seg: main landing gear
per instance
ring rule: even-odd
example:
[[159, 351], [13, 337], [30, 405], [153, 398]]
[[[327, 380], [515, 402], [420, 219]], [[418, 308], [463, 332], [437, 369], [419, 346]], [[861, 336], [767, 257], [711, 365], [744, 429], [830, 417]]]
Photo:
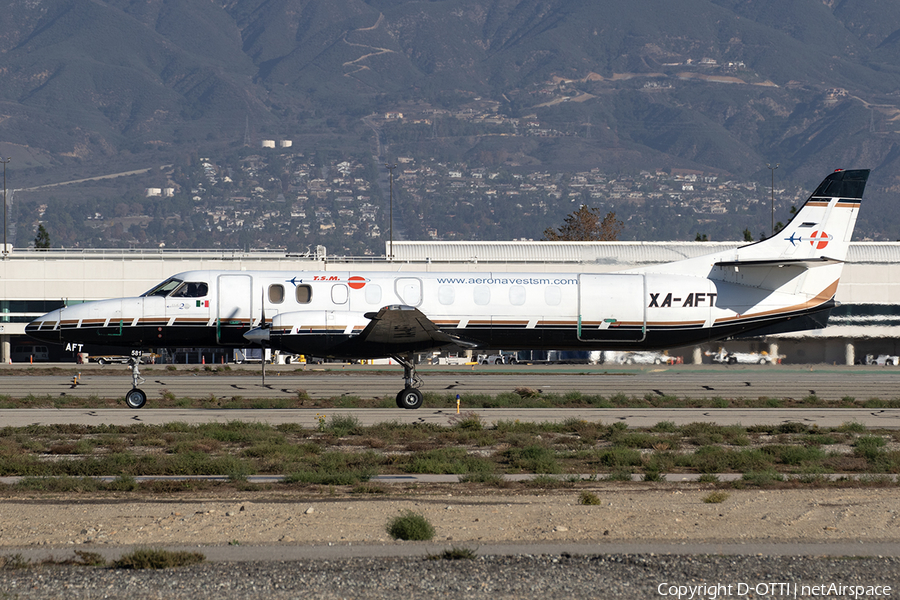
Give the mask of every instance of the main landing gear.
[[139, 366], [141, 358], [138, 354], [138, 356], [132, 356], [127, 363], [131, 366], [132, 372], [133, 387], [125, 396], [125, 402], [127, 406], [133, 409], [139, 409], [144, 406], [147, 400], [146, 393], [137, 387], [146, 380], [140, 375]]
[[424, 397], [422, 393], [418, 388], [423, 382], [421, 378], [417, 375], [413, 355], [411, 354], [404, 356], [395, 355], [391, 357], [404, 367], [404, 389], [396, 395], [396, 402], [398, 407], [406, 409], [418, 409], [423, 403]]

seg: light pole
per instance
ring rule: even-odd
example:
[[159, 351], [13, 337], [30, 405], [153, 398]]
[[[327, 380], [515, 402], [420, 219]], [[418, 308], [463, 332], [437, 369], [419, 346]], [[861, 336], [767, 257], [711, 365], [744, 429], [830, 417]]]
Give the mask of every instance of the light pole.
[[774, 223], [775, 225], [774, 216], [774, 172], [780, 165], [780, 163], [776, 163], [774, 167], [767, 163], [767, 168], [769, 168], [771, 172], [771, 224], [772, 234], [774, 237]]
[[393, 220], [393, 171], [398, 165], [394, 163], [386, 163], [385, 165], [390, 173], [390, 202], [389, 225], [390, 236], [389, 241], [389, 261], [393, 261], [393, 228], [392, 224]]
[[4, 224], [3, 237], [3, 253], [4, 257], [8, 254], [7, 247], [7, 198], [6, 175], [6, 166], [12, 158], [8, 157], [0, 160], [3, 164], [3, 220]]

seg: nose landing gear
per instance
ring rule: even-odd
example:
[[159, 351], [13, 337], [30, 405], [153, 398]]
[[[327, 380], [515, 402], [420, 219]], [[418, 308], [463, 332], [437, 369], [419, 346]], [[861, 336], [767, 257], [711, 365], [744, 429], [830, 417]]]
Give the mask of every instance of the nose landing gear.
[[423, 403], [424, 397], [422, 393], [418, 388], [423, 382], [416, 372], [414, 360], [412, 353], [405, 356], [395, 355], [391, 357], [404, 367], [404, 389], [397, 394], [396, 401], [398, 407], [406, 409], [418, 409]]
[[139, 366], [141, 358], [139, 354], [138, 356], [132, 356], [127, 363], [131, 366], [132, 373], [133, 387], [125, 396], [125, 401], [126, 405], [133, 409], [140, 409], [146, 404], [147, 398], [145, 392], [137, 387], [146, 380], [140, 374]]

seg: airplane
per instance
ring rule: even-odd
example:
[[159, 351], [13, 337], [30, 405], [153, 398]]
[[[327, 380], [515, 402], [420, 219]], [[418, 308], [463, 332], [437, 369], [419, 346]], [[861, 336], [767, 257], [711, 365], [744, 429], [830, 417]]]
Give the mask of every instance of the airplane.
[[[43, 342], [111, 344], [139, 349], [170, 347], [243, 347], [250, 343], [288, 352], [325, 357], [365, 359], [393, 356], [404, 369], [404, 386], [395, 399], [399, 408], [416, 409], [422, 405], [421, 379], [416, 372], [413, 353], [454, 345], [470, 349], [657, 350], [725, 339], [823, 328], [836, 302], [834, 298], [870, 170], [837, 170], [826, 177], [784, 229], [766, 240], [681, 261], [608, 273], [558, 273], [210, 271], [187, 271], [170, 277], [139, 297], [95, 301], [56, 309], [26, 325], [26, 334]], [[132, 388], [125, 397], [127, 406], [138, 409], [146, 403], [135, 361]]]

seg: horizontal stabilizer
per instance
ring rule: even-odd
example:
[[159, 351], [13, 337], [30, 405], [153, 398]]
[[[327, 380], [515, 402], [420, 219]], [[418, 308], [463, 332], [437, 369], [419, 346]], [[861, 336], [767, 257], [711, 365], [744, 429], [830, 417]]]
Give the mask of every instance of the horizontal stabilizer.
[[733, 267], [737, 268], [744, 267], [778, 267], [797, 266], [807, 268], [844, 263], [842, 261], [825, 257], [813, 257], [802, 259], [779, 259], [757, 260], [735, 261], [723, 261], [714, 263], [715, 266], [724, 267]]

